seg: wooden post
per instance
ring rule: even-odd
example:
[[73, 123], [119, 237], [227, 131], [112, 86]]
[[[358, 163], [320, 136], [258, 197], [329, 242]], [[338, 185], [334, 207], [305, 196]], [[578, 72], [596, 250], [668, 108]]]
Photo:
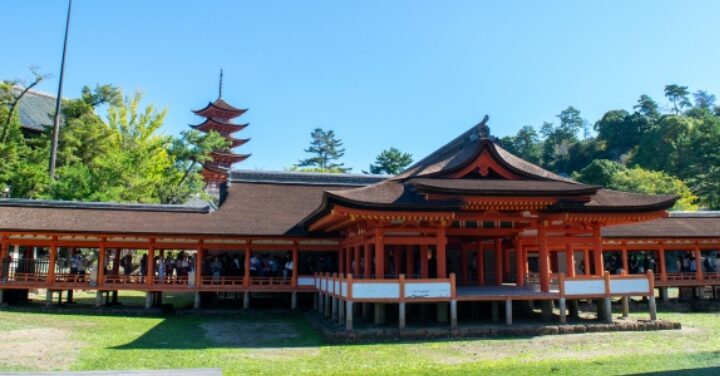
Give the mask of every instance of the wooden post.
[[655, 280], [654, 275], [652, 270], [647, 271], [649, 282], [649, 309], [650, 319], [653, 321], [657, 320], [657, 308], [655, 294], [655, 283], [654, 285]]
[[605, 296], [603, 300], [604, 305], [603, 312], [604, 317], [604, 321], [611, 323], [612, 321], [612, 313], [611, 298], [610, 279], [610, 275], [608, 271], [603, 271], [603, 275], [605, 287]]
[[55, 281], [55, 268], [57, 256], [58, 248], [55, 242], [57, 237], [53, 237], [53, 242], [51, 245], [50, 249], [48, 269], [47, 278], [47, 282], [49, 286], [54, 285]]
[[453, 272], [450, 275], [451, 292], [450, 311], [450, 325], [451, 329], [455, 329], [458, 327], [457, 306], [457, 295], [456, 280], [456, 276]]
[[621, 249], [621, 257], [622, 261], [623, 273], [622, 275], [628, 275], [629, 273], [628, 252], [627, 247], [624, 243]]
[[505, 309], [506, 325], [512, 325], [513, 318], [512, 305], [512, 300], [510, 299], [506, 299], [505, 302]]
[[445, 224], [443, 222], [438, 229], [437, 234], [437, 255], [436, 259], [437, 267], [437, 278], [447, 278], [446, 250], [447, 241]]
[[462, 285], [466, 286], [467, 285], [468, 285], [469, 278], [468, 263], [468, 256], [467, 249], [464, 243], [462, 244], [461, 245], [460, 253], [461, 259], [461, 277]]
[[292, 263], [291, 280], [292, 278], [291, 286], [296, 289], [298, 280], [298, 267], [299, 251], [298, 242], [293, 240], [292, 249]]
[[601, 232], [601, 228], [599, 224], [594, 224], [592, 233], [593, 239], [594, 266], [596, 275], [601, 276], [604, 274], [603, 256], [602, 252], [603, 250], [602, 245]]
[[478, 239], [477, 244], [477, 271], [478, 285], [485, 285], [484, 262], [484, 249], [482, 244]]
[[[204, 256], [204, 250], [202, 246], [197, 248], [196, 253], [194, 269], [195, 275], [195, 288], [198, 288], [202, 286], [202, 263]], [[200, 305], [200, 295], [198, 295], [197, 309]]]
[[525, 274], [523, 269], [523, 265], [525, 257], [523, 250], [523, 244], [521, 237], [516, 235], [515, 240], [515, 246], [516, 268], [516, 282], [517, 286], [521, 287], [525, 285]]
[[496, 285], [498, 286], [502, 285], [504, 279], [503, 276], [503, 268], [504, 260], [503, 262], [502, 242], [502, 238], [495, 238], [495, 269]]
[[[250, 268], [251, 264], [250, 262], [252, 250], [251, 249], [251, 241], [247, 239], [245, 247], [244, 271], [243, 284], [245, 288], [249, 288], [250, 286], [251, 273]], [[244, 297], [244, 300], [248, 300], [248, 307], [249, 305], [249, 297]], [[295, 264], [294, 267], [295, 269]]]
[[[154, 283], [154, 273], [155, 275], [154, 266], [155, 268], [154, 254], [155, 252], [154, 245], [152, 245], [148, 248], [147, 265], [147, 269], [146, 284], [151, 287]], [[196, 283], [197, 285], [197, 280]]]
[[429, 277], [429, 262], [428, 258], [429, 258], [428, 246], [426, 245], [421, 245], [420, 256], [420, 277], [425, 279]]
[[370, 279], [372, 274], [372, 257], [371, 253], [370, 244], [367, 242], [365, 242], [363, 247], [364, 251], [364, 278], [366, 279]]
[[660, 244], [658, 248], [658, 260], [659, 264], [660, 278], [663, 282], [667, 281], [667, 270], [664, 245]]
[[[0, 234], [0, 276], [1, 280], [6, 281], [8, 278], [9, 269], [8, 245], [8, 238], [6, 234]], [[3, 292], [0, 290], [0, 294]], [[0, 299], [0, 305], [2, 302]]]
[[375, 279], [384, 279], [385, 275], [385, 257], [383, 237], [383, 228], [379, 225], [375, 227], [374, 241], [375, 257]]
[[541, 292], [549, 292], [550, 283], [549, 268], [549, 254], [547, 245], [546, 232], [544, 220], [540, 220], [538, 223], [537, 236], [537, 241], [539, 249], [539, 266], [540, 286]]
[[701, 261], [701, 252], [700, 248], [696, 245], [694, 249], [694, 255], [696, 267], [696, 280], [699, 281], [703, 281], [704, 279], [704, 274], [702, 268], [703, 268], [703, 264]]
[[569, 244], [566, 244], [565, 252], [566, 256], [566, 272], [568, 277], [573, 278], [575, 277], [575, 264], [574, 251], [573, 247], [571, 243], [567, 243]]
[[398, 315], [399, 329], [406, 329], [406, 311], [405, 294], [404, 289], [405, 291], [405, 275], [401, 274], [399, 277], [399, 305], [398, 310], [399, 314]]
[[104, 285], [105, 273], [105, 258], [107, 257], [106, 253], [106, 249], [105, 238], [102, 238], [101, 241], [98, 256], [97, 286], [99, 290]]
[[559, 320], [561, 324], [565, 324], [567, 320], [566, 316], [567, 312], [565, 293], [565, 273], [559, 273], [559, 279], [558, 283], [559, 291]]
[[406, 261], [406, 273], [411, 279], [415, 274], [415, 269], [414, 254], [415, 246], [411, 245], [407, 245], [406, 247], [405, 245]]
[[354, 261], [353, 274], [357, 276], [358, 276], [362, 273], [360, 273], [361, 267], [361, 261], [360, 246], [356, 246], [358, 245], [352, 247], [354, 255]]

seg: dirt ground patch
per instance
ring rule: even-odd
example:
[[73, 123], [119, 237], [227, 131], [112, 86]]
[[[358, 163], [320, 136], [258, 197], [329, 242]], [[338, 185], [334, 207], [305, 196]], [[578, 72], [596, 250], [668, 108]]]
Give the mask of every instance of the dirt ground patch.
[[285, 341], [299, 338], [301, 335], [292, 324], [282, 322], [262, 323], [232, 322], [212, 322], [201, 324], [207, 338], [220, 345], [246, 347], [248, 351], [238, 352], [233, 355], [239, 357], [258, 358], [268, 360], [284, 360], [304, 356], [317, 356], [321, 353], [319, 347], [278, 347], [272, 344], [281, 344]]
[[30, 328], [30, 329], [3, 330], [0, 342], [0, 367], [6, 369], [65, 370], [74, 361], [81, 347], [81, 343], [72, 339], [70, 332], [64, 330], [52, 328]]
[[264, 345], [295, 339], [302, 336], [292, 324], [281, 322], [266, 322], [258, 323], [236, 322], [224, 321], [226, 322], [215, 322], [203, 323], [201, 326], [204, 330], [207, 337], [217, 344], [223, 345], [243, 347], [264, 347]]

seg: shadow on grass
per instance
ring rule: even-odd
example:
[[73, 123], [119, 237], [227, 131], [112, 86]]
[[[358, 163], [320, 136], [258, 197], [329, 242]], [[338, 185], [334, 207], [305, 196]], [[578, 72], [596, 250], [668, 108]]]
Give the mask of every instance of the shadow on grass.
[[691, 376], [720, 375], [720, 367], [705, 367], [703, 368], [686, 369], [652, 372], [644, 373], [632, 374], [632, 376], [648, 376], [652, 375], [663, 376]]

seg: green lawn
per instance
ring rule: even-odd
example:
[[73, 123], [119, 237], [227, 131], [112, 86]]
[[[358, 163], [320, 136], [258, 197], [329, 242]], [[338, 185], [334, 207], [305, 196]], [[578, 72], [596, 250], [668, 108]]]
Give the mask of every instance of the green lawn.
[[71, 369], [82, 370], [212, 367], [223, 369], [225, 375], [256, 374], [279, 375], [304, 374], [408, 374], [441, 374], [548, 374], [557, 375], [642, 373], [656, 371], [720, 367], [720, 315], [705, 313], [661, 313], [661, 318], [683, 322], [683, 329], [679, 331], [597, 333], [510, 339], [495, 339], [354, 345], [326, 345], [300, 314], [261, 312], [250, 312], [232, 316], [194, 317], [179, 316], [157, 317], [136, 317], [20, 312], [0, 310], [0, 371]]

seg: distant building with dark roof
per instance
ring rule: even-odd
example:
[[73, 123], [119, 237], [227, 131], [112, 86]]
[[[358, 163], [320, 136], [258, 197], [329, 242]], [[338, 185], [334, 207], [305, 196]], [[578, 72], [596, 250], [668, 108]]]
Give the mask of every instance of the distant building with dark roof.
[[[55, 108], [56, 96], [38, 91], [30, 90], [23, 97], [19, 103], [17, 110], [22, 130], [26, 136], [37, 135], [45, 131], [48, 127], [52, 127]], [[21, 91], [20, 87], [14, 90]]]

